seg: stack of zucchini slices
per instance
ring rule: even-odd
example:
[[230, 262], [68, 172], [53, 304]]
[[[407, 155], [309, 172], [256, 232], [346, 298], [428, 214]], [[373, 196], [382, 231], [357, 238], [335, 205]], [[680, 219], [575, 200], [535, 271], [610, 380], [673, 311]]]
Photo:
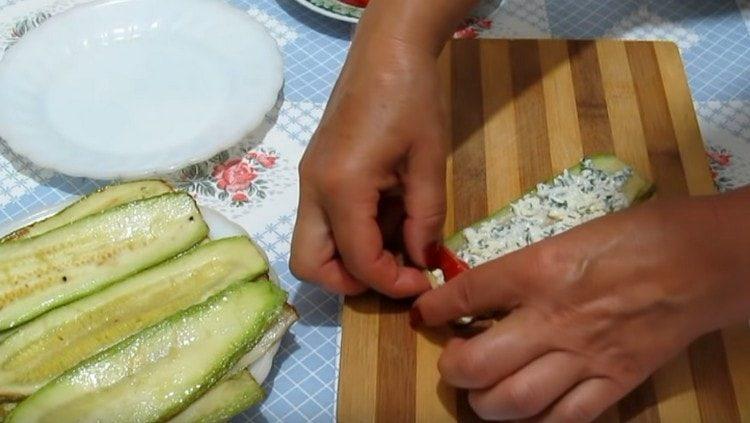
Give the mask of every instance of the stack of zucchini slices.
[[269, 276], [269, 265], [264, 255], [247, 236], [208, 240], [209, 229], [191, 196], [173, 191], [165, 182], [152, 180], [112, 185], [82, 199], [52, 217], [12, 233], [0, 241], [0, 401], [4, 402], [0, 411], [6, 422], [67, 421], [147, 422], [154, 421], [203, 422], [224, 421], [262, 399], [264, 393], [247, 368], [270, 350], [298, 317], [286, 301], [287, 295]]

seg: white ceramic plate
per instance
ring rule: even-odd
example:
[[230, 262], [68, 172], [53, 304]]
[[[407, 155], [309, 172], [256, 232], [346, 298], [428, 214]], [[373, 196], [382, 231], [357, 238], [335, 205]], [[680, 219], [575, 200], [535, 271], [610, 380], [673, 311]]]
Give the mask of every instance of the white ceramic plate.
[[278, 47], [265, 28], [247, 14], [219, 0], [103, 0], [79, 6], [55, 16], [27, 34], [7, 52], [0, 64], [0, 134], [14, 150], [37, 164], [72, 175], [100, 178], [135, 178], [164, 173], [204, 160], [229, 147], [258, 126], [275, 103], [283, 82], [283, 63]]
[[295, 0], [299, 3], [307, 8], [327, 17], [351, 23], [357, 23], [365, 9], [347, 4], [338, 0]]
[[[207, 207], [198, 206], [209, 228], [209, 238], [214, 239], [235, 236], [249, 236], [249, 234], [240, 226], [228, 219], [219, 212]], [[81, 197], [77, 197], [63, 203], [44, 209], [33, 212], [22, 218], [6, 224], [0, 225], [0, 236], [10, 233], [18, 229], [45, 218], [54, 214], [71, 204]], [[255, 380], [261, 384], [265, 381], [272, 367], [274, 358], [280, 346], [281, 340], [272, 346], [261, 358], [251, 364], [249, 368], [250, 372]], [[269, 274], [270, 279], [279, 284], [278, 276], [271, 267]]]

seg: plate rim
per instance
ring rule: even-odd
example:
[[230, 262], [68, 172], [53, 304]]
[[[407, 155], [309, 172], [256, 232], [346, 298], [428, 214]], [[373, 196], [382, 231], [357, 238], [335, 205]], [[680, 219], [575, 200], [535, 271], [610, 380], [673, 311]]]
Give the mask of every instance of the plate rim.
[[[190, 141], [191, 145], [206, 142], [212, 146], [199, 154], [188, 151], [183, 158], [160, 164], [155, 162], [135, 169], [127, 164], [121, 168], [91, 167], [84, 163], [76, 165], [75, 162], [58, 161], [51, 157], [40, 157], [34, 149], [25, 146], [35, 144], [34, 140], [0, 135], [14, 152], [38, 166], [71, 176], [98, 179], [114, 179], [133, 180], [166, 175], [209, 159], [219, 153], [236, 145], [263, 125], [268, 115], [277, 104], [285, 82], [285, 62], [280, 46], [267, 27], [257, 19], [232, 5], [223, 1], [195, 0], [215, 4], [221, 4], [226, 13], [235, 13], [242, 16], [264, 33], [269, 42], [274, 60], [278, 61], [280, 68], [279, 76], [269, 83], [270, 91], [276, 94], [259, 108], [265, 111], [251, 124], [238, 126], [244, 128], [240, 137], [228, 137], [222, 141], [218, 138], [210, 138], [202, 141], [196, 137]], [[94, 9], [111, 5], [122, 4], [124, 0], [96, 0], [77, 4], [66, 10], [52, 15], [38, 27], [43, 28], [51, 22], [65, 21], [71, 12], [88, 9]], [[14, 52], [23, 47], [27, 35], [19, 39], [0, 59], [0, 66], [13, 60]], [[33, 34], [37, 27], [28, 34]]]
[[[360, 18], [355, 17], [338, 13], [332, 11], [314, 4], [311, 0], [295, 0], [295, 1], [308, 9], [313, 11], [324, 16], [334, 19], [345, 22], [357, 24]], [[356, 8], [356, 6], [346, 5], [352, 7]], [[333, 0], [340, 3], [342, 3], [338, 0]], [[363, 8], [357, 8], [363, 10]]]

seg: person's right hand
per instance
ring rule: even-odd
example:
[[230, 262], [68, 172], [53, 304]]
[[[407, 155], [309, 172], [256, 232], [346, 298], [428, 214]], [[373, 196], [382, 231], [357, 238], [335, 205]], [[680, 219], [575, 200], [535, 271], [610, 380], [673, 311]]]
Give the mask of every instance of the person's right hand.
[[370, 288], [393, 297], [413, 296], [429, 288], [428, 282], [419, 268], [400, 265], [393, 253], [384, 249], [383, 231], [379, 225], [378, 207], [385, 194], [395, 191], [404, 196], [403, 241], [410, 258], [418, 267], [425, 267], [425, 249], [440, 238], [446, 207], [445, 191], [446, 121], [442, 108], [435, 55], [429, 49], [419, 48], [388, 34], [373, 31], [357, 37], [322, 120], [302, 160], [300, 167], [300, 203], [293, 239], [290, 266], [293, 274], [300, 279], [318, 284], [330, 291], [348, 295], [360, 293]]
[[722, 196], [660, 200], [595, 220], [462, 273], [440, 288], [427, 292], [416, 301], [412, 314], [414, 322], [438, 327], [462, 316], [503, 315], [485, 331], [469, 338], [455, 337], [447, 343], [438, 365], [443, 380], [452, 386], [469, 390], [468, 401], [481, 418], [489, 420], [520, 420], [548, 422], [583, 422], [592, 420], [700, 335], [750, 318], [750, 262], [746, 253], [750, 246], [750, 225], [746, 224], [750, 190], [746, 189]]

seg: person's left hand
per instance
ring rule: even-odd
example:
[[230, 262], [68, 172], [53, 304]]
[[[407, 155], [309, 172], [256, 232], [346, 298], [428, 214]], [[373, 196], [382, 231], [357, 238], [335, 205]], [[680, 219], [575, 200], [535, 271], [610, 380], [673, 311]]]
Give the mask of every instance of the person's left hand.
[[[455, 338], [449, 341], [439, 361], [439, 369], [446, 383], [469, 390], [469, 403], [482, 418], [493, 420], [591, 421], [650, 375], [655, 370], [700, 335], [750, 315], [749, 268], [743, 247], [736, 245], [743, 237], [717, 215], [717, 198], [656, 202], [622, 213], [605, 217], [459, 275], [441, 288], [424, 294], [414, 303], [413, 318], [429, 326], [443, 325], [461, 316], [505, 312], [510, 313], [481, 334], [467, 339]], [[721, 208], [733, 208], [739, 217], [747, 202], [726, 202]]]

